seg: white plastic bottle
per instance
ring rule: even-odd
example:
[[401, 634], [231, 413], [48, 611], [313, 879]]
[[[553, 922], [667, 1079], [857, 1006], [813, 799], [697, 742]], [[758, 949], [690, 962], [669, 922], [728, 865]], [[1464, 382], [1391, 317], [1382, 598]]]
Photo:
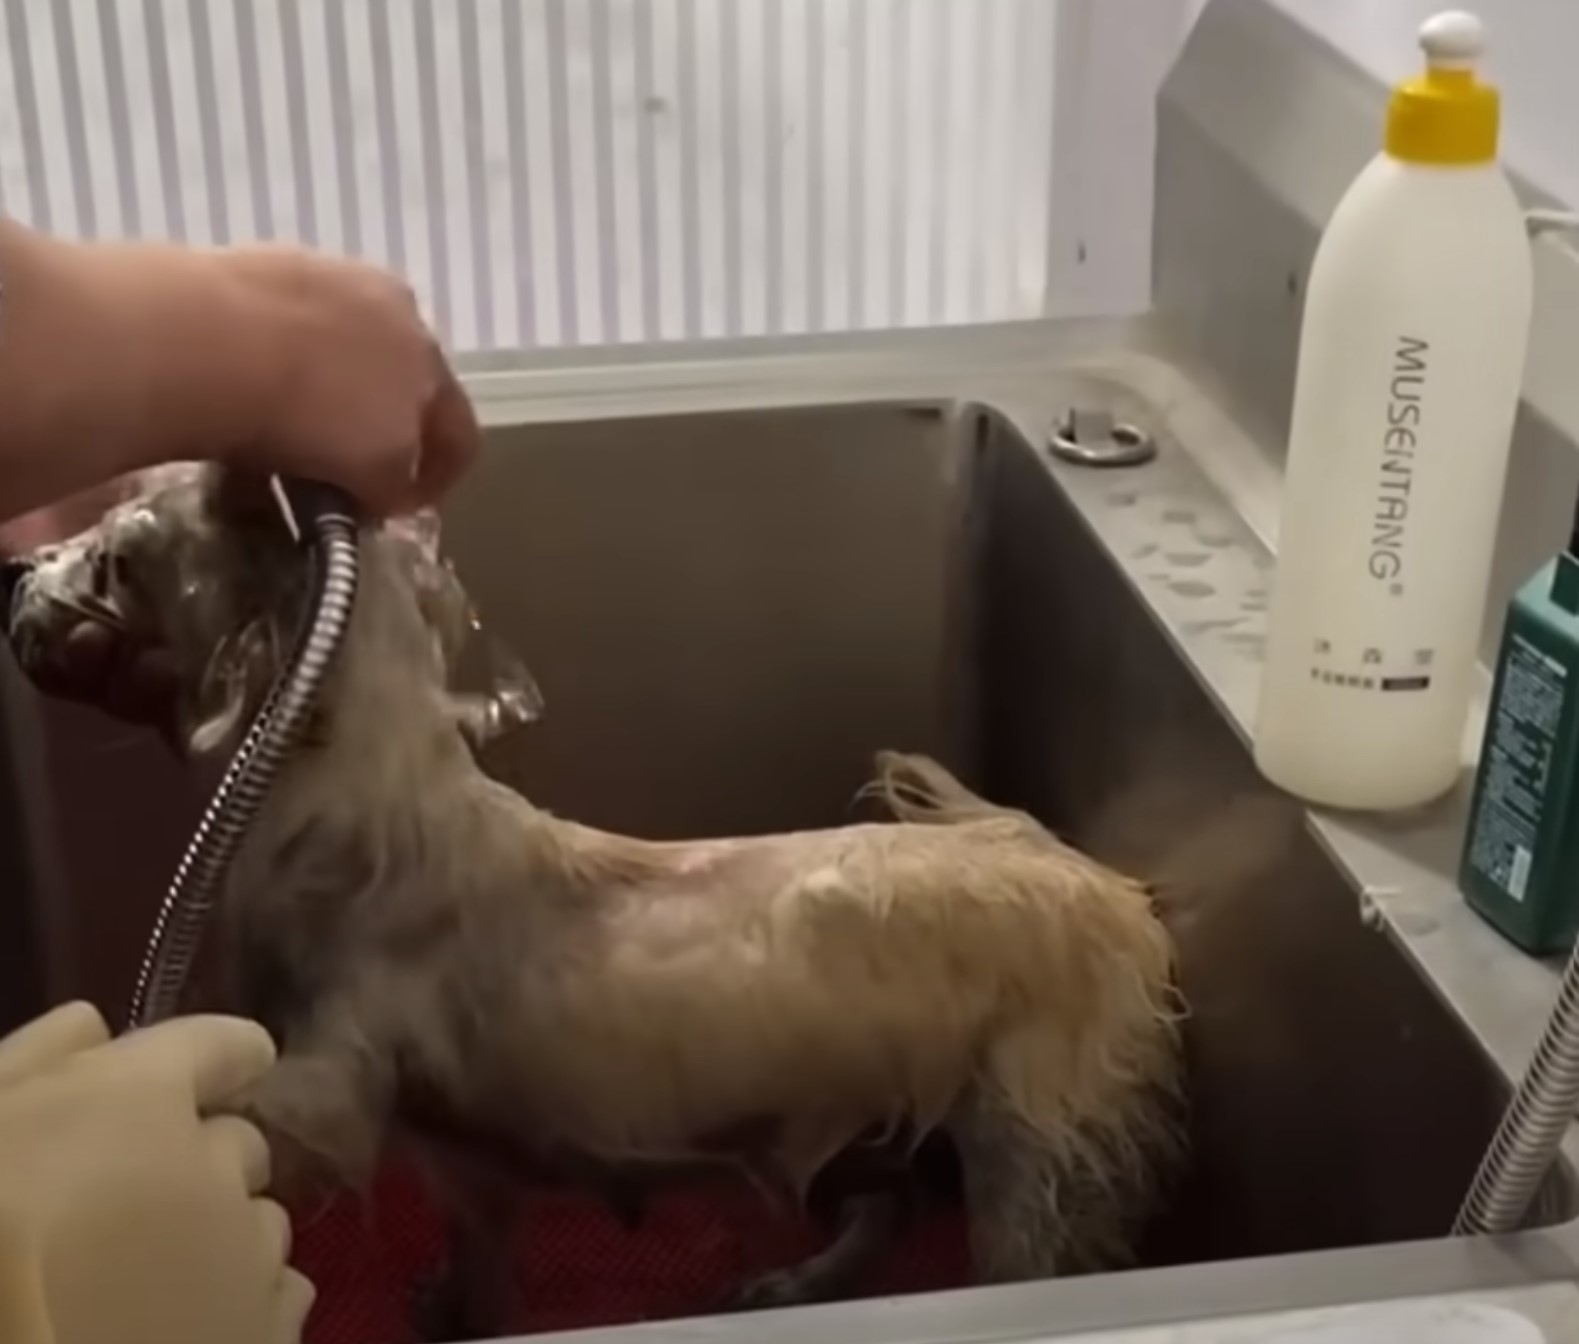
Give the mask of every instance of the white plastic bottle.
[[1310, 279], [1302, 334], [1255, 754], [1260, 770], [1276, 784], [1315, 803], [1348, 808], [1390, 810], [1424, 803], [1449, 790], [1458, 776], [1513, 422], [1519, 396], [1531, 303], [1531, 261], [1521, 210], [1497, 162], [1498, 96], [1473, 71], [1484, 44], [1481, 23], [1466, 13], [1434, 16], [1420, 30], [1428, 71], [1393, 90], [1384, 150], [1362, 171], [1340, 203], [1319, 245]]

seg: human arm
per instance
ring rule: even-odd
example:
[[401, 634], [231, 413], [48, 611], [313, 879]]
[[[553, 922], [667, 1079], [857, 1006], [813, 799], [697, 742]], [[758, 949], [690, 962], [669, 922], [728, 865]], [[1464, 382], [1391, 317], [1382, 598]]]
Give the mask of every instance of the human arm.
[[[315, 478], [345, 487], [374, 514], [401, 511], [436, 499], [465, 470], [477, 451], [478, 431], [471, 407], [405, 286], [377, 268], [285, 247], [194, 249], [162, 244], [68, 243], [0, 218], [0, 521], [88, 492], [78, 505], [87, 514], [103, 483], [161, 462], [205, 457]], [[0, 552], [23, 549], [40, 529], [16, 524], [0, 534]]]

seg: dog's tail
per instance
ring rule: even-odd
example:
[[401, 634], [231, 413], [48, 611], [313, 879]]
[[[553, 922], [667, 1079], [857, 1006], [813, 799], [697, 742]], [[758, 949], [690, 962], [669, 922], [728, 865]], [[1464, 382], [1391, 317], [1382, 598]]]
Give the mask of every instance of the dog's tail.
[[877, 754], [875, 777], [861, 791], [860, 798], [879, 801], [897, 821], [927, 824], [952, 825], [985, 819], [1010, 817], [1031, 822], [1025, 814], [990, 803], [970, 791], [942, 766], [929, 757], [883, 750]]

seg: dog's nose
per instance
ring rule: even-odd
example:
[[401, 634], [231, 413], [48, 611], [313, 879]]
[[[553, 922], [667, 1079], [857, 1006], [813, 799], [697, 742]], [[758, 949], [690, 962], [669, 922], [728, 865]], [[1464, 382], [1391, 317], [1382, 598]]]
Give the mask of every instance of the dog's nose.
[[0, 615], [8, 623], [15, 593], [22, 581], [32, 569], [31, 564], [26, 560], [11, 558], [0, 562]]

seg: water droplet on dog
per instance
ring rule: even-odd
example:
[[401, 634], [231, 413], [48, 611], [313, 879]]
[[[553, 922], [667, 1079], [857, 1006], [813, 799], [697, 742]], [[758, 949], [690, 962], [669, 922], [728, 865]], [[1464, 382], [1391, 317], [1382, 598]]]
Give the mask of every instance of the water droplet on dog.
[[1176, 508], [1164, 511], [1162, 515], [1162, 521], [1166, 523], [1185, 524], [1193, 523], [1197, 517], [1193, 510]]
[[1141, 560], [1149, 558], [1157, 553], [1159, 548], [1155, 543], [1147, 543], [1134, 550], [1131, 554], [1131, 558]]
[[1196, 539], [1199, 543], [1213, 550], [1220, 550], [1230, 547], [1235, 543], [1232, 536], [1216, 533], [1207, 533], [1197, 532]]
[[1198, 580], [1177, 580], [1169, 584], [1170, 590], [1179, 596], [1193, 598], [1199, 598], [1209, 596], [1215, 593], [1215, 588], [1211, 584]]
[[1125, 508], [1134, 506], [1138, 501], [1138, 495], [1131, 491], [1113, 493], [1108, 496], [1108, 504], [1116, 508]]
[[1238, 618], [1213, 618], [1183, 622], [1181, 628], [1185, 636], [1194, 636], [1207, 633], [1214, 630], [1230, 629], [1238, 623]]
[[1207, 552], [1175, 552], [1169, 553], [1165, 557], [1170, 564], [1180, 568], [1197, 568], [1205, 564], [1211, 558]]

